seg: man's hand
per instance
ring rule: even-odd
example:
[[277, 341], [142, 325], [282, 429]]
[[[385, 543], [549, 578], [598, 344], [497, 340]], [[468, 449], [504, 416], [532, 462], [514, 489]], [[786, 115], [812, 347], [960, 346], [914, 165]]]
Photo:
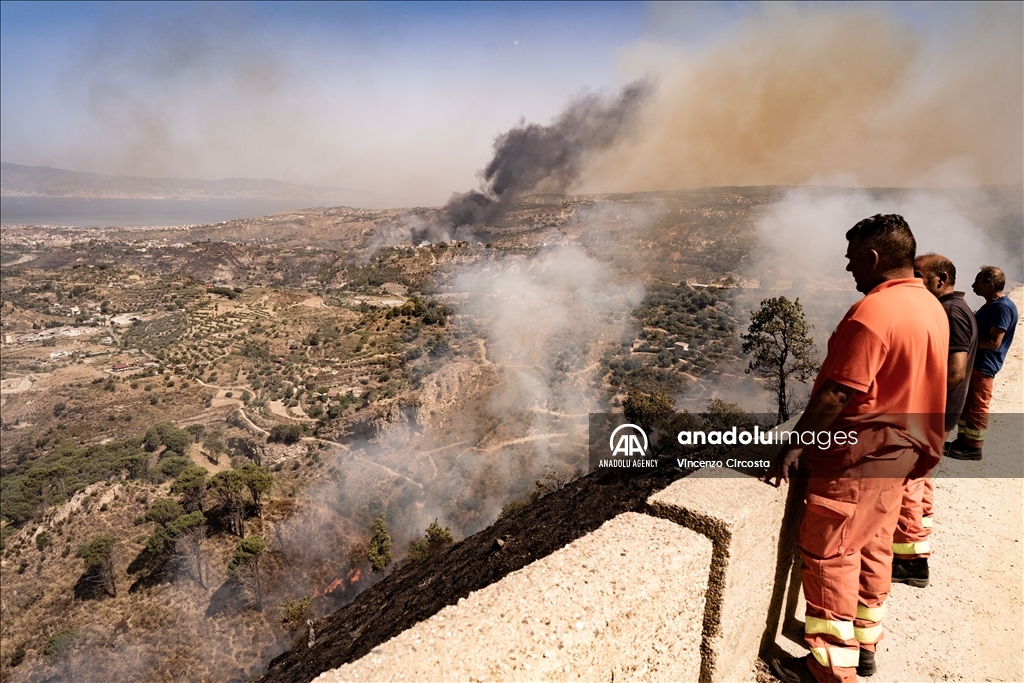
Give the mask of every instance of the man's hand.
[[[803, 452], [803, 448], [799, 446], [787, 446], [782, 448], [773, 460], [771, 465], [766, 473], [759, 480], [778, 488], [783, 480], [789, 485], [790, 478], [790, 470], [796, 467]], [[771, 481], [774, 477], [775, 481]]]
[[[842, 410], [853, 397], [855, 390], [832, 379], [826, 379], [821, 386], [809, 399], [808, 407], [792, 429], [797, 432], [827, 430]], [[789, 484], [791, 470], [796, 466], [803, 452], [803, 447], [786, 444], [776, 455], [767, 473], [759, 479], [778, 488], [782, 480]]]

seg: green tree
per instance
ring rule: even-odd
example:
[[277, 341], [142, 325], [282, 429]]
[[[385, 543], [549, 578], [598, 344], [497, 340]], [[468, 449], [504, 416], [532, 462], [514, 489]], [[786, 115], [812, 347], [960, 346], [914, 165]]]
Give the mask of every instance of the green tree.
[[425, 537], [410, 544], [408, 559], [415, 561], [427, 558], [449, 547], [455, 543], [449, 527], [441, 527], [436, 519], [427, 527]]
[[201, 587], [205, 588], [204, 567], [205, 563], [204, 546], [207, 534], [206, 517], [200, 512], [196, 511], [179, 517], [168, 525], [166, 531], [168, 538], [174, 542], [174, 556], [177, 566], [186, 570], [197, 582]]
[[185, 431], [189, 433], [193, 440], [197, 440], [202, 437], [205, 433], [206, 428], [204, 424], [198, 423], [194, 423], [185, 427]]
[[211, 435], [202, 444], [204, 449], [214, 456], [218, 456], [226, 451], [226, 447], [222, 439], [217, 436]]
[[720, 399], [715, 398], [707, 400], [705, 409], [701, 416], [709, 430], [726, 430], [734, 426], [739, 426], [750, 422], [750, 415], [737, 404], [727, 402]]
[[301, 598], [288, 600], [281, 604], [282, 611], [282, 615], [280, 619], [281, 626], [290, 632], [297, 630], [303, 626], [307, 617], [311, 603], [311, 596], [305, 596]]
[[184, 510], [190, 512], [203, 510], [206, 492], [207, 480], [207, 472], [204, 468], [197, 466], [191, 466], [180, 472], [170, 490], [172, 494], [181, 495], [181, 504]]
[[227, 570], [229, 574], [235, 577], [250, 594], [257, 611], [262, 611], [262, 589], [260, 573], [260, 562], [266, 546], [264, 539], [258, 535], [251, 535], [245, 537], [236, 547], [232, 559], [228, 565]]
[[176, 454], [172, 451], [166, 451], [172, 455], [168, 457], [161, 458], [156, 467], [159, 472], [164, 475], [171, 478], [175, 477], [184, 470], [193, 465], [191, 460], [185, 456]]
[[297, 424], [277, 424], [272, 427], [267, 441], [276, 442], [282, 442], [286, 444], [292, 444], [298, 442], [302, 437], [303, 431], [301, 426]]
[[228, 518], [231, 524], [233, 532], [240, 537], [244, 536], [244, 529], [243, 525], [246, 501], [247, 484], [240, 470], [224, 470], [211, 477], [207, 488], [217, 499]]
[[273, 485], [273, 477], [266, 468], [252, 463], [247, 463], [240, 470], [245, 485], [249, 491], [258, 513], [262, 519], [262, 499], [264, 495], [270, 491]]
[[763, 300], [757, 310], [751, 312], [751, 322], [746, 334], [741, 335], [743, 353], [754, 355], [746, 371], [764, 382], [768, 389], [776, 395], [774, 401], [777, 407], [777, 419], [780, 423], [789, 420], [792, 396], [791, 381], [807, 382], [817, 370], [816, 349], [798, 297], [794, 302], [785, 297], [774, 297]]
[[146, 512], [144, 519], [147, 521], [152, 521], [165, 526], [183, 514], [184, 510], [179, 502], [170, 498], [165, 498], [154, 502]]
[[160, 422], [149, 428], [144, 435], [144, 443], [148, 450], [154, 450], [161, 445], [166, 446], [168, 450], [172, 450], [181, 453], [186, 453], [188, 446], [193, 442], [192, 436], [188, 431], [175, 427], [171, 422]]
[[46, 642], [42, 650], [43, 657], [47, 663], [60, 669], [63, 673], [65, 681], [73, 681], [73, 672], [71, 655], [77, 638], [76, 630], [69, 628], [65, 628], [51, 635]]
[[382, 571], [392, 561], [392, 541], [388, 531], [384, 514], [380, 514], [376, 518], [373, 523], [371, 528], [373, 533], [367, 552], [367, 557], [374, 571]]
[[675, 411], [675, 404], [671, 397], [661, 391], [645, 391], [636, 386], [628, 390], [627, 395], [622, 404], [625, 417], [630, 423], [635, 424], [643, 429], [649, 434], [656, 429], [663, 428]]
[[117, 597], [113, 552], [118, 540], [113, 534], [101, 534], [79, 548], [77, 556], [84, 560], [88, 571], [92, 573], [103, 590], [113, 597]]

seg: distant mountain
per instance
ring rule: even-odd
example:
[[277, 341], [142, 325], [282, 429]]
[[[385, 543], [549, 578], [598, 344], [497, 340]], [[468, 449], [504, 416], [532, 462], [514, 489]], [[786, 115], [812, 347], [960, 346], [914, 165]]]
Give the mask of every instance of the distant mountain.
[[236, 178], [213, 180], [174, 178], [153, 178], [129, 176], [113, 176], [36, 166], [28, 166], [4, 162], [0, 164], [0, 194], [6, 197], [15, 196], [142, 199], [289, 199], [384, 205], [399, 203], [395, 199], [374, 193], [339, 187], [300, 185], [275, 180]]

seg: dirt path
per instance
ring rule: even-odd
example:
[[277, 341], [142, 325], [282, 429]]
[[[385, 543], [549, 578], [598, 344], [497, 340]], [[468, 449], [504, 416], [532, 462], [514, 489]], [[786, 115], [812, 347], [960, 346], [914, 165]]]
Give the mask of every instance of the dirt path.
[[508, 440], [496, 444], [490, 445], [480, 450], [489, 453], [500, 449], [507, 446], [553, 438], [559, 438], [568, 436], [568, 433], [549, 433], [547, 434], [540, 434]]
[[[352, 453], [351, 449], [348, 445], [326, 439], [315, 437], [304, 437], [300, 440], [307, 442], [323, 443], [338, 447], [351, 454], [353, 459], [382, 469], [396, 478], [400, 478], [410, 482], [423, 490], [423, 485], [409, 477], [394, 470], [382, 464]], [[436, 465], [435, 467], [435, 478], [436, 476]]]
[[478, 357], [479, 362], [484, 365], [490, 365], [494, 364], [487, 358], [486, 343], [484, 339], [481, 338], [476, 340], [477, 349], [479, 354]]
[[262, 428], [255, 424], [244, 412], [240, 404], [238, 410], [239, 413], [244, 422], [257, 432], [267, 437], [270, 433], [269, 431]]
[[268, 406], [273, 414], [292, 420], [303, 422], [317, 422], [313, 419], [308, 417], [302, 417], [292, 414], [290, 409], [286, 407], [282, 401], [269, 401]]
[[400, 478], [412, 483], [421, 489], [423, 489], [423, 485], [409, 477], [394, 470], [382, 464], [366, 458], [357, 455], [353, 455], [352, 458], [361, 462], [375, 466], [398, 478]]

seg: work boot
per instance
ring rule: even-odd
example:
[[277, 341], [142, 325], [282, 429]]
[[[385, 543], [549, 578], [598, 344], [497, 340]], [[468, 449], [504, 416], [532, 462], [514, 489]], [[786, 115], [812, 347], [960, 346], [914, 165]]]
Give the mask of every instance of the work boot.
[[928, 557], [905, 560], [898, 558], [893, 558], [892, 571], [892, 582], [908, 584], [914, 587], [923, 588], [929, 584], [929, 578]]
[[982, 447], [974, 448], [960, 442], [953, 442], [946, 452], [946, 456], [957, 460], [978, 461], [982, 460]]
[[856, 670], [857, 676], [868, 677], [875, 675], [877, 669], [875, 661], [875, 652], [861, 648], [859, 654], [859, 662]]
[[818, 683], [817, 679], [807, 666], [807, 657], [798, 657], [800, 658], [773, 659], [771, 667], [778, 678], [786, 683]]

